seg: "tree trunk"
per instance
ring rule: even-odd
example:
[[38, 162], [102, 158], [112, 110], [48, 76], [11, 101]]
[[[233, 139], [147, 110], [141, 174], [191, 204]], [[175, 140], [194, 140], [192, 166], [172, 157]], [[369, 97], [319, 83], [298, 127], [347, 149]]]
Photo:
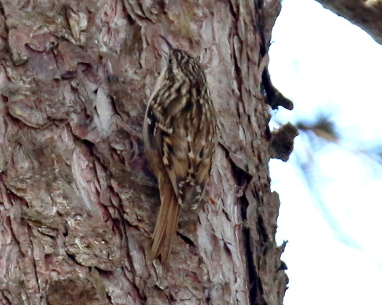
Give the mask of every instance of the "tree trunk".
[[[270, 133], [267, 125], [270, 118], [262, 80], [268, 61], [267, 51], [272, 27], [280, 8], [279, 1], [213, 0], [206, 1], [88, 0], [84, 1], [2, 0], [0, 21], [1, 51], [0, 82], [1, 93], [0, 208], [0, 304], [7, 304], [247, 304], [281, 304], [287, 281], [280, 258], [284, 246], [276, 247], [275, 238], [279, 201], [277, 194], [271, 192], [268, 168]], [[148, 256], [159, 206], [159, 194], [155, 179], [143, 156], [142, 127], [146, 104], [161, 70], [166, 64], [166, 46], [160, 35], [164, 36], [175, 46], [199, 58], [205, 70], [218, 118], [219, 142], [203, 208], [196, 215], [182, 215], [167, 269], [157, 261], [151, 263]]]

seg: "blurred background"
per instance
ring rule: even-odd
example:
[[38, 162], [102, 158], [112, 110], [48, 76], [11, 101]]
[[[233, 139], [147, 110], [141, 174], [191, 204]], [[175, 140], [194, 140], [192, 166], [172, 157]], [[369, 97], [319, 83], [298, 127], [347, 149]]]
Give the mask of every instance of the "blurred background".
[[287, 305], [382, 304], [382, 195], [382, 47], [361, 29], [329, 11], [313, 0], [284, 0], [282, 10], [274, 28], [270, 56], [270, 73], [274, 86], [294, 102], [295, 110], [289, 111], [281, 108], [273, 113], [271, 127], [275, 128], [290, 121], [299, 127], [300, 134], [295, 141], [295, 148], [288, 163], [277, 160], [271, 160], [272, 188], [280, 194], [281, 202], [277, 240], [280, 245], [284, 239], [288, 242], [283, 258], [288, 267], [289, 285], [283, 304]]

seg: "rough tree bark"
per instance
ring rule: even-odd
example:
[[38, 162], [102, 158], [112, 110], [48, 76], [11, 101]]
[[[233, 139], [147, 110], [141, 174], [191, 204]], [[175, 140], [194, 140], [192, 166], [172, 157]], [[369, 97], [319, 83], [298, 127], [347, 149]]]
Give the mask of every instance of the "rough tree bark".
[[[272, 86], [264, 87], [262, 80], [268, 65], [268, 48], [271, 29], [280, 8], [279, 1], [217, 0], [196, 1], [102, 0], [71, 1], [67, 0], [2, 0], [0, 15], [0, 84], [1, 92], [0, 143], [0, 304], [7, 304], [270, 304], [281, 304], [287, 281], [280, 257], [285, 245], [278, 247], [275, 242], [276, 222], [279, 206], [278, 194], [271, 192], [268, 165], [271, 152], [274, 157], [282, 145], [285, 160], [292, 143], [279, 133], [280, 145], [274, 141], [270, 150], [271, 134], [268, 129], [269, 107]], [[160, 71], [166, 63], [164, 43], [158, 36], [163, 35], [177, 47], [199, 57], [206, 73], [218, 116], [220, 138], [207, 194], [214, 200], [207, 200], [198, 215], [181, 220], [166, 274], [159, 262], [151, 264], [147, 256], [159, 206], [159, 195], [155, 180], [143, 157], [142, 124], [147, 101]]]

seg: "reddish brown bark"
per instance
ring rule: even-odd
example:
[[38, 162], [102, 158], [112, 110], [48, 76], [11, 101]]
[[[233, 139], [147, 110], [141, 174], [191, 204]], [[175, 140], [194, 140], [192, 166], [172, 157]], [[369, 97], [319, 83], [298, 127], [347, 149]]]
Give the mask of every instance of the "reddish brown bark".
[[[3, 0], [0, 21], [1, 52], [0, 81], [1, 94], [0, 141], [0, 194], [0, 301], [5, 304], [281, 304], [287, 281], [280, 258], [284, 247], [276, 247], [275, 234], [279, 203], [278, 194], [270, 192], [268, 110], [262, 86], [262, 74], [268, 63], [267, 50], [271, 29], [279, 8], [277, 0], [272, 4], [244, 0], [230, 1], [209, 0], [202, 3], [191, 1], [122, 1], [118, 0], [58, 1], [27, 1]], [[198, 56], [206, 71], [210, 89], [218, 115], [220, 137], [208, 193], [215, 203], [207, 201], [200, 213], [187, 217], [183, 214], [170, 258], [169, 268], [165, 274], [159, 264], [150, 264], [147, 256], [159, 206], [159, 195], [155, 181], [144, 160], [141, 133], [146, 103], [166, 58], [160, 33], [176, 46]]]

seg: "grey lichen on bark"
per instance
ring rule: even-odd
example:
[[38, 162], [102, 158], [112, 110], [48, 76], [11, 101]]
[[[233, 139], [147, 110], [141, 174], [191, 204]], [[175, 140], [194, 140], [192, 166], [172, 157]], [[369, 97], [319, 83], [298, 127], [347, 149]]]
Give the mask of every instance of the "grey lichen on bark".
[[[203, 2], [91, 0], [85, 1], [19, 1], [3, 0], [0, 18], [0, 87], [1, 91], [0, 144], [0, 218], [0, 302], [7, 304], [281, 304], [287, 280], [280, 257], [285, 246], [276, 246], [275, 236], [279, 202], [277, 194], [271, 192], [268, 168], [269, 154], [269, 107], [266, 103], [261, 77], [266, 67], [270, 30], [279, 9], [279, 1], [207, 1]], [[163, 35], [194, 56], [199, 56], [206, 73], [212, 97], [218, 114], [220, 138], [208, 190], [209, 198], [198, 214], [181, 220], [171, 255], [169, 269], [165, 274], [160, 264], [151, 264], [147, 257], [159, 205], [159, 195], [156, 182], [143, 156], [142, 125], [146, 103], [166, 58], [159, 35]]]

